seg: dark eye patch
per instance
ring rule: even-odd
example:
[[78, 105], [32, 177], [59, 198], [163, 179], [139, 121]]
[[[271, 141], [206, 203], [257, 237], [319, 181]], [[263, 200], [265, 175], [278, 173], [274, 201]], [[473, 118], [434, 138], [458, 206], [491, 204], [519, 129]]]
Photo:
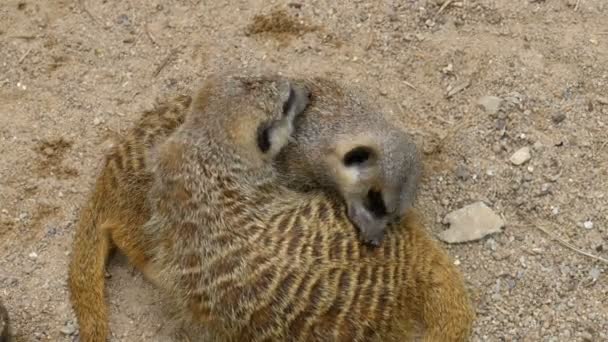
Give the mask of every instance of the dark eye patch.
[[289, 91], [289, 95], [287, 100], [283, 103], [283, 105], [282, 109], [283, 115], [287, 115], [288, 111], [294, 106], [294, 103], [296, 99], [296, 96], [294, 91], [292, 87], [290, 87]]
[[343, 161], [344, 165], [351, 166], [361, 164], [367, 161], [371, 157], [372, 153], [371, 149], [361, 146], [355, 148], [351, 150], [344, 156]]
[[270, 133], [271, 125], [269, 124], [263, 124], [258, 127], [257, 138], [257, 142], [258, 146], [263, 153], [265, 153], [269, 150], [271, 146], [270, 137]]

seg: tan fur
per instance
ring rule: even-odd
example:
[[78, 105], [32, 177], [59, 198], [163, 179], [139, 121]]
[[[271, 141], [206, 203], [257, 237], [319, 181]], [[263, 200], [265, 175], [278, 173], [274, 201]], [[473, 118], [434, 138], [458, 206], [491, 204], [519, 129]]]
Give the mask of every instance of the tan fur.
[[[356, 337], [379, 337], [383, 340], [404, 340], [419, 323], [426, 327], [426, 341], [462, 341], [469, 335], [473, 315], [461, 278], [449, 259], [427, 235], [413, 213], [408, 214], [401, 223], [390, 227], [387, 238], [380, 248], [372, 249], [357, 243], [357, 232], [350, 223], [341, 199], [316, 191], [304, 194], [282, 187], [270, 161], [253, 148], [252, 137], [260, 118], [260, 108], [244, 108], [253, 98], [240, 99], [224, 88], [235, 86], [220, 79], [204, 87], [195, 100], [194, 113], [187, 125], [182, 125], [190, 99], [182, 96], [145, 114], [130, 134], [111, 150], [87, 206], [83, 210], [75, 238], [69, 276], [71, 300], [80, 325], [81, 341], [105, 341], [108, 335], [103, 271], [110, 248], [115, 245], [129, 257], [130, 261], [176, 300], [196, 322], [205, 324], [218, 340], [256, 340], [268, 335], [280, 340], [305, 335], [304, 340], [352, 340]], [[160, 177], [153, 189], [149, 157], [159, 146], [157, 166]], [[151, 188], [152, 204], [145, 202]], [[153, 212], [153, 219], [141, 229]], [[261, 94], [253, 88], [252, 94]]]
[[10, 326], [9, 321], [9, 317], [8, 313], [1, 300], [0, 302], [0, 342], [10, 342], [11, 340], [9, 333]]

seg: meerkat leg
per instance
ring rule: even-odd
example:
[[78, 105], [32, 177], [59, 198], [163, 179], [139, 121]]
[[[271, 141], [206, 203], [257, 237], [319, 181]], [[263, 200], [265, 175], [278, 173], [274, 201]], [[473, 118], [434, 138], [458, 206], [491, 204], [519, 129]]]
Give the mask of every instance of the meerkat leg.
[[157, 279], [158, 273], [153, 270], [151, 264], [149, 262], [149, 256], [144, 252], [149, 249], [143, 240], [143, 234], [141, 230], [143, 223], [134, 223], [128, 224], [118, 223], [114, 223], [103, 226], [108, 233], [113, 243], [121, 253], [125, 255], [133, 267], [142, 273], [145, 279], [154, 285], [159, 286], [159, 282]]

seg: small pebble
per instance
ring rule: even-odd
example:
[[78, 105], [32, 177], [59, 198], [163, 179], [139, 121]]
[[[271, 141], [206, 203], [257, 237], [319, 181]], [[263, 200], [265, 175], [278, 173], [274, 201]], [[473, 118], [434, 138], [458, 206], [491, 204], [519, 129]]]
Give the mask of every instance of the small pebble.
[[32, 260], [34, 260], [38, 258], [38, 256], [36, 252], [32, 252], [27, 256]]
[[528, 147], [523, 147], [515, 152], [510, 158], [511, 163], [515, 165], [521, 165], [525, 163], [531, 159], [530, 148]]
[[451, 64], [449, 64], [445, 67], [442, 69], [442, 73], [447, 74], [451, 74], [453, 71], [453, 64], [449, 63]]
[[497, 244], [495, 240], [491, 238], [489, 238], [486, 242], [486, 244], [491, 251], [495, 252], [497, 249]]
[[589, 274], [593, 281], [597, 281], [600, 275], [600, 269], [596, 267], [594, 267], [590, 270]]
[[117, 24], [126, 26], [130, 26], [131, 24], [129, 17], [125, 14], [122, 14], [117, 17], [116, 22]]
[[99, 118], [94, 118], [93, 123], [96, 126], [100, 124], [101, 124], [102, 120]]
[[470, 175], [468, 170], [464, 164], [459, 164], [455, 170], [456, 176], [459, 179], [465, 181], [469, 178]]
[[583, 227], [586, 229], [592, 229], [594, 225], [592, 221], [588, 220], [583, 223]]
[[75, 334], [76, 330], [76, 328], [72, 322], [68, 322], [60, 331], [63, 335], [69, 336]]
[[540, 194], [542, 196], [549, 194], [551, 190], [551, 185], [548, 183], [544, 183], [541, 185]]
[[558, 124], [562, 122], [566, 119], [566, 115], [564, 113], [560, 112], [553, 114], [551, 118], [553, 122], [553, 123]]
[[494, 96], [485, 96], [481, 98], [480, 98], [477, 103], [486, 113], [491, 114], [495, 114], [499, 111], [502, 101], [502, 99], [498, 97]]

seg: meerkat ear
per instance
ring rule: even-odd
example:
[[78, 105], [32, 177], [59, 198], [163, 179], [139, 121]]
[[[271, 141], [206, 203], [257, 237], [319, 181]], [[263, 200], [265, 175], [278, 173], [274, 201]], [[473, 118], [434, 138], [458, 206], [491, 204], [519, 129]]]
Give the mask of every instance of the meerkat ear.
[[282, 115], [279, 119], [269, 122], [264, 123], [259, 126], [257, 134], [257, 145], [261, 151], [271, 157], [275, 156], [288, 144], [294, 129], [294, 119], [306, 109], [310, 102], [309, 98], [310, 94], [308, 90], [304, 87], [291, 82], [286, 82], [285, 93], [281, 98], [282, 104]]
[[287, 96], [282, 98], [285, 99], [282, 106], [283, 116], [295, 118], [294, 117], [302, 113], [310, 103], [310, 92], [303, 86], [296, 84], [292, 82], [288, 82], [287, 87]]

